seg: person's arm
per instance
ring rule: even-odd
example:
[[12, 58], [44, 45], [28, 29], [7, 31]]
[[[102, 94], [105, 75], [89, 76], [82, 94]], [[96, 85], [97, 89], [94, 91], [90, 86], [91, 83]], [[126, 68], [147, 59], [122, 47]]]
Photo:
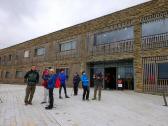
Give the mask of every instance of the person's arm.
[[26, 84], [27, 81], [27, 77], [28, 79], [29, 72], [27, 72], [24, 77], [24, 81]]
[[37, 78], [36, 79], [38, 84], [39, 82], [39, 73], [37, 71]]

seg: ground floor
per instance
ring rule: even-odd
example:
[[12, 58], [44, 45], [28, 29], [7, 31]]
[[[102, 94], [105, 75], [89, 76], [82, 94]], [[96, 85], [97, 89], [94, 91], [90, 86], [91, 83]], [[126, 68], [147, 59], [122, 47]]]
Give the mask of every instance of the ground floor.
[[[102, 91], [102, 101], [82, 101], [82, 90], [79, 90], [79, 96], [71, 96], [72, 89], [68, 87], [68, 94], [72, 97], [68, 99], [58, 99], [58, 89], [54, 90], [54, 103], [55, 108], [52, 110], [45, 110], [45, 105], [40, 104], [43, 98], [43, 87], [37, 87], [33, 101], [33, 105], [24, 106], [25, 86], [23, 85], [4, 85], [0, 84], [0, 97], [3, 101], [3, 103], [0, 103], [0, 126], [125, 126], [123, 125], [130, 126], [167, 126], [168, 122], [167, 118], [168, 116], [168, 111], [167, 107], [161, 105], [165, 104], [164, 103], [162, 97], [160, 96], [145, 94], [138, 93], [131, 91], [126, 90], [122, 91], [118, 91], [114, 90], [113, 91], [105, 90]], [[93, 95], [93, 89], [91, 89], [90, 96], [90, 100]]]
[[[104, 89], [117, 90], [121, 87], [126, 90], [132, 90], [149, 93], [166, 92], [168, 93], [168, 56], [157, 56], [153, 57], [142, 57], [141, 60], [135, 61], [135, 59], [131, 58], [124, 59], [118, 60], [107, 60], [84, 61], [73, 61], [75, 60], [69, 61], [52, 62], [36, 63], [32, 63], [37, 65], [38, 72], [40, 73], [40, 84], [42, 80], [42, 77], [41, 79], [42, 73], [45, 68], [54, 68], [57, 74], [62, 68], [64, 69], [67, 76], [67, 85], [72, 88], [73, 82], [73, 77], [74, 73], [78, 72], [81, 76], [82, 71], [85, 70], [89, 78], [90, 82], [90, 86], [93, 87], [94, 85], [93, 78], [93, 74], [98, 72], [102, 72], [104, 76], [103, 87]], [[23, 84], [24, 83], [24, 79], [23, 79], [26, 72], [26, 71], [30, 70], [31, 66], [31, 64], [27, 65], [13, 66], [0, 67], [0, 83], [19, 83]]]

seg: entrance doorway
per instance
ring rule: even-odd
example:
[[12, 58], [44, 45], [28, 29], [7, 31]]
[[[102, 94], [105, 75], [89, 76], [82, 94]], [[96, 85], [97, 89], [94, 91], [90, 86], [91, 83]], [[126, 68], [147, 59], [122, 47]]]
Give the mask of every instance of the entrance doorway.
[[109, 68], [105, 68], [105, 74], [104, 72], [105, 78], [104, 85], [105, 83], [104, 88], [107, 89], [116, 89], [116, 67], [111, 67]]

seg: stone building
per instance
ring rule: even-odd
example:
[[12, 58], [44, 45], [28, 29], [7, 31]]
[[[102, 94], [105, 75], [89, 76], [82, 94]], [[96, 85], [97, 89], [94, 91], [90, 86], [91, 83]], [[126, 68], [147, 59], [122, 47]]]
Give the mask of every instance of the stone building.
[[76, 72], [80, 73], [84, 70], [87, 72], [90, 78], [90, 85], [93, 86], [93, 81], [92, 77], [94, 72], [101, 72], [105, 75], [104, 88], [116, 89], [116, 83], [118, 79], [122, 79], [125, 89], [134, 90], [140, 92], [152, 92], [156, 91], [160, 88], [164, 88], [167, 89], [168, 83], [168, 0], [154, 0], [129, 8], [92, 20], [45, 35], [4, 49], [0, 49], [0, 83], [23, 83], [23, 77], [25, 72], [29, 70], [32, 64], [37, 65], [39, 72], [42, 73], [43, 69], [47, 67], [53, 67], [58, 72], [60, 68], [64, 68], [68, 77], [68, 85], [71, 86], [73, 74]]

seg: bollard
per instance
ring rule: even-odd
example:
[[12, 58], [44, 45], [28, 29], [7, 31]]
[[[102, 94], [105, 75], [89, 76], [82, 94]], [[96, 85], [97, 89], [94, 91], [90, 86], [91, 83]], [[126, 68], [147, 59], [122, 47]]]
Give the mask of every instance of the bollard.
[[162, 106], [168, 106], [167, 103], [165, 92], [163, 90], [163, 97], [165, 105]]
[[3, 103], [1, 97], [0, 99], [0, 103]]

